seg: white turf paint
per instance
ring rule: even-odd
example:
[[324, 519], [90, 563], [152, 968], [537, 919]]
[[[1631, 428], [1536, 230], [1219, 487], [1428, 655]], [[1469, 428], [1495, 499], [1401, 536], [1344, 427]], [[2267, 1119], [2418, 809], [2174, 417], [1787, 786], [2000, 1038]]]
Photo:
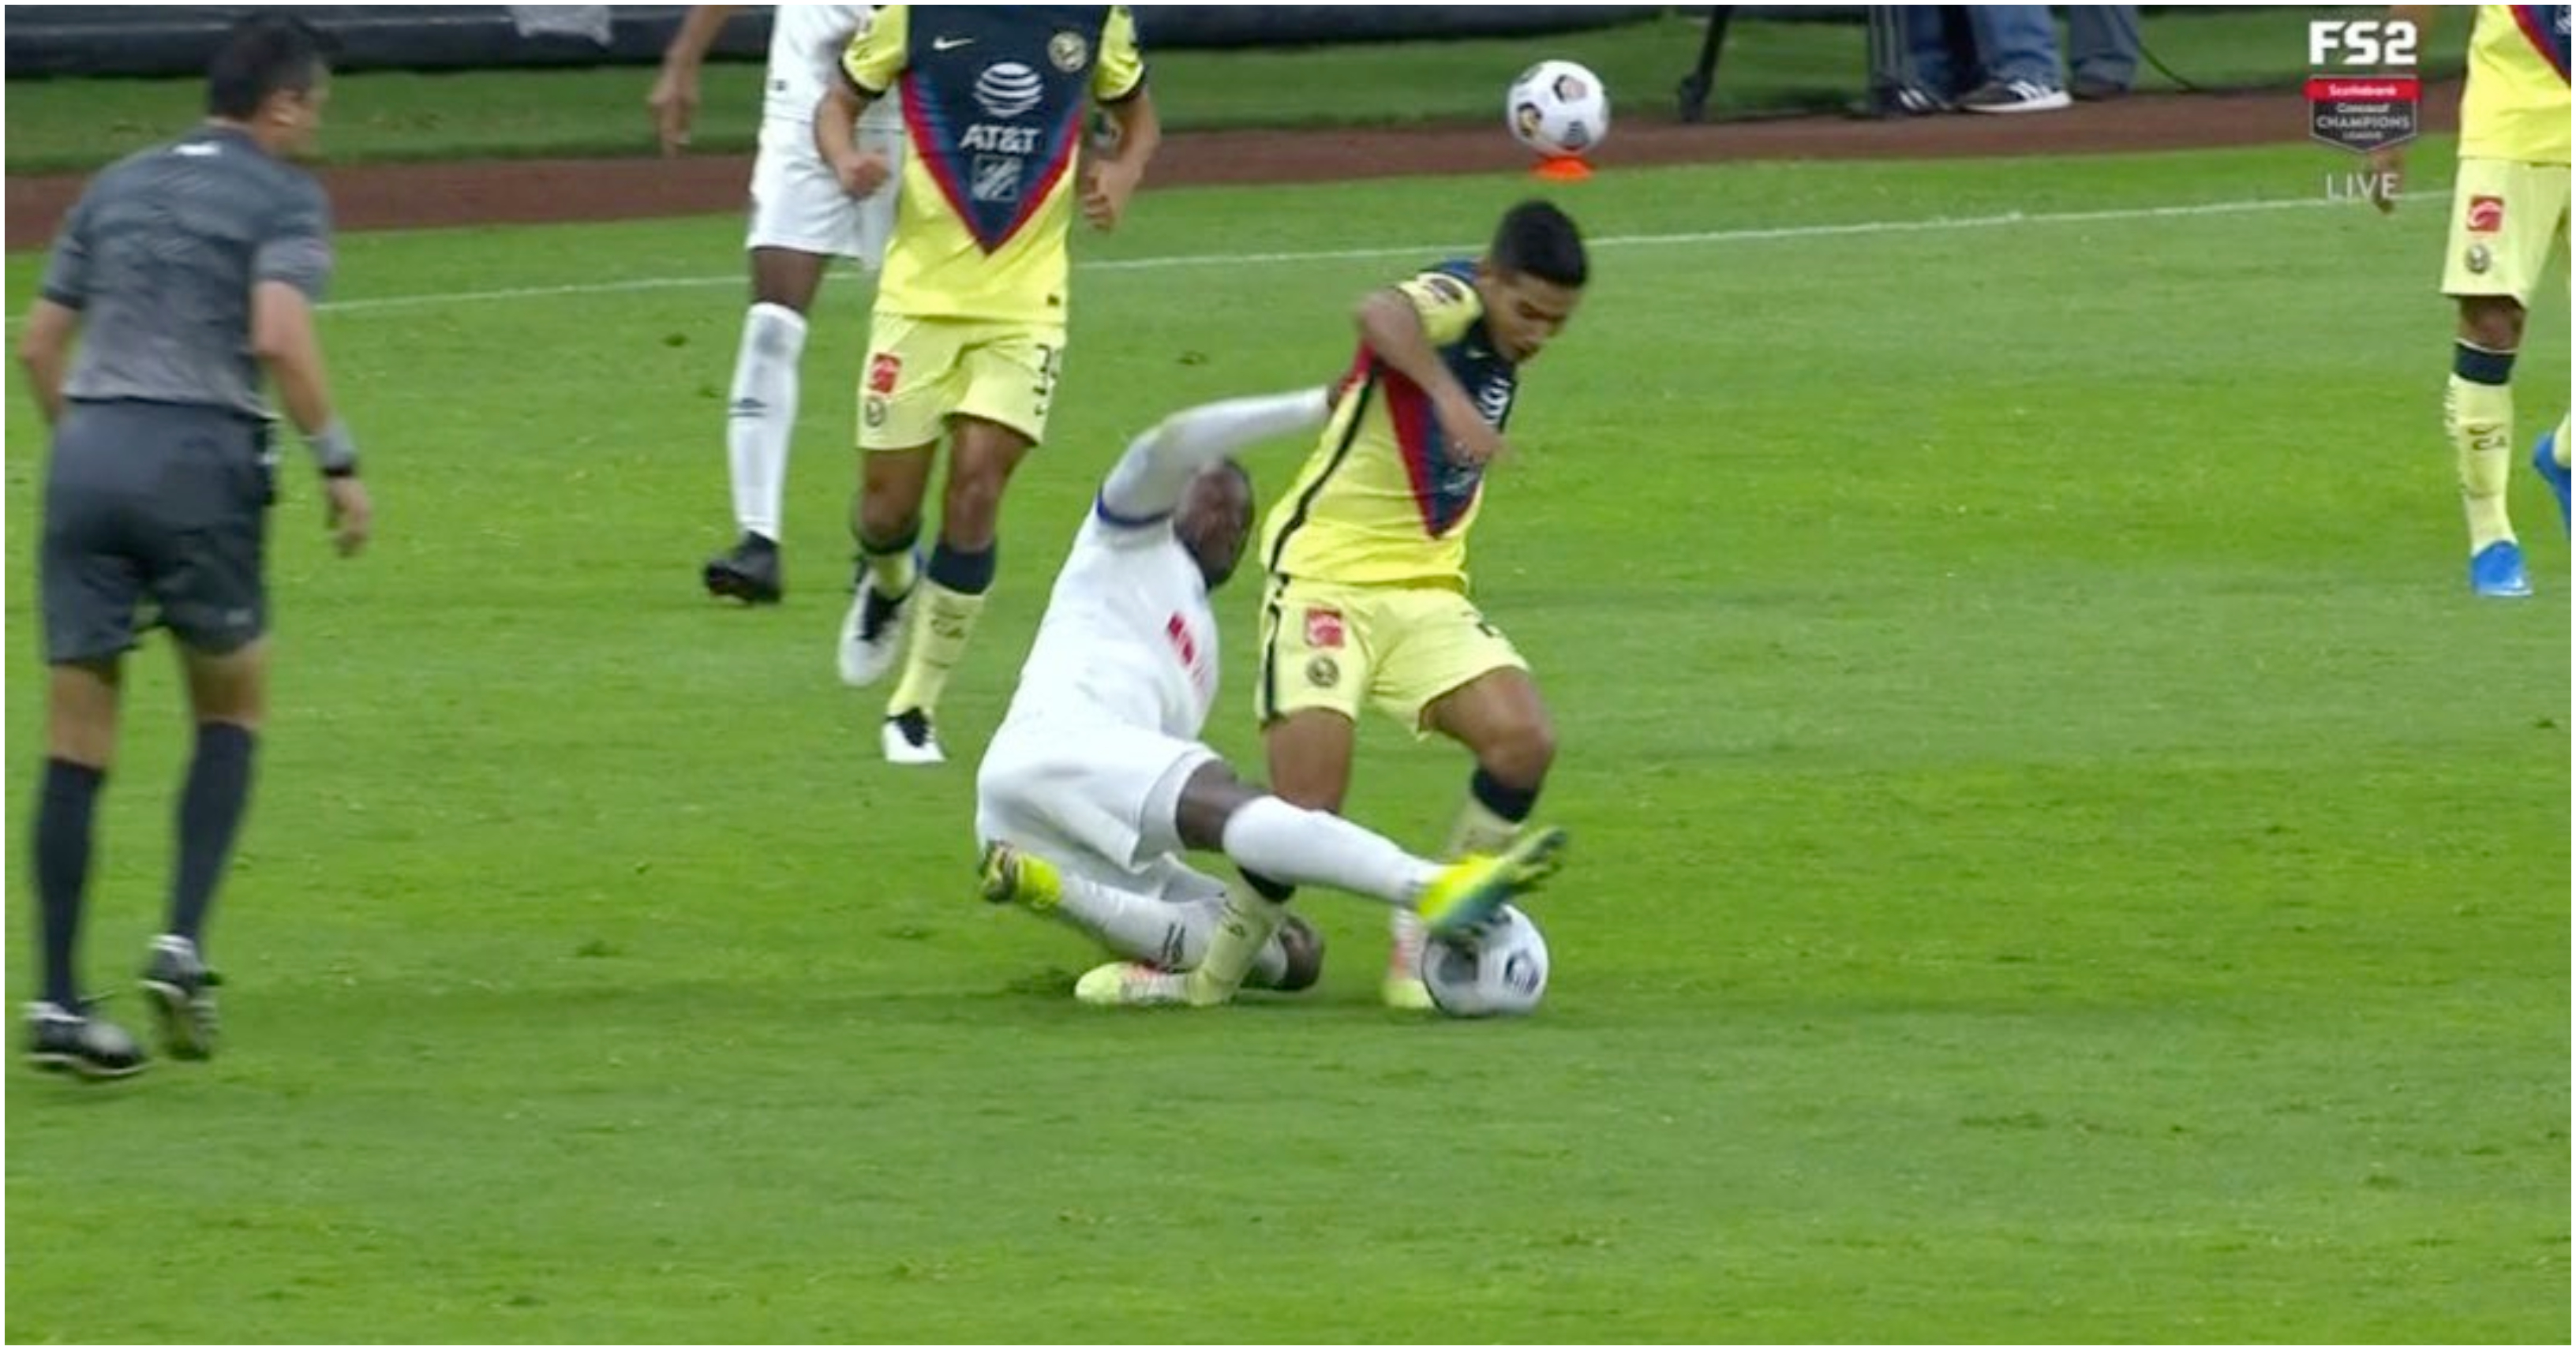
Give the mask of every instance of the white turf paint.
[[[2045, 213], [2011, 212], [1987, 215], [1595, 237], [1586, 241], [1591, 248], [1655, 247], [2006, 228], [2017, 226], [2073, 224], [2216, 216], [2329, 207], [2363, 210], [2359, 202], [2321, 196]], [[318, 307], [326, 312], [352, 314], [482, 303], [744, 285], [744, 274], [651, 278], [329, 301]], [[1087, 272], [1132, 272], [1194, 267], [1232, 267], [1388, 258], [1432, 257], [1474, 251], [1475, 244], [1412, 244], [1331, 250], [1179, 255], [1079, 262], [1075, 269]], [[2445, 189], [2430, 188], [2404, 194], [2411, 197], [2441, 194]]]

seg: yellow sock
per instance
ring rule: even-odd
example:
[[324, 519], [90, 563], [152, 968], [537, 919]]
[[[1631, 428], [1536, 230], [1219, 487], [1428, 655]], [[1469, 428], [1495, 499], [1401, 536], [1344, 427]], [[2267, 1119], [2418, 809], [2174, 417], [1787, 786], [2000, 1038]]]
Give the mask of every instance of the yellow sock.
[[2558, 467], [2565, 469], [2570, 467], [2570, 417], [2563, 416], [2552, 442], [2552, 453], [2554, 461]]
[[953, 668], [961, 658], [986, 598], [983, 594], [964, 595], [928, 579], [921, 584], [907, 648], [902, 676], [886, 707], [889, 718], [907, 711], [934, 712]]
[[1491, 855], [1499, 852], [1515, 839], [1520, 829], [1520, 823], [1505, 819], [1471, 795], [1463, 805], [1453, 824], [1448, 843], [1447, 856], [1452, 859], [1471, 854]]
[[1285, 905], [1264, 899], [1239, 880], [1229, 884], [1226, 902], [1204, 958], [1185, 978], [1186, 997], [1193, 1006], [1209, 1006], [1226, 1003], [1236, 994], [1263, 948], [1285, 920]]
[[[1520, 825], [1497, 814], [1471, 794], [1463, 804], [1453, 823], [1444, 856], [1452, 860], [1471, 854], [1494, 855], [1510, 844], [1519, 832]], [[1401, 944], [1420, 939], [1421, 921], [1412, 911], [1399, 909], [1391, 913], [1390, 930], [1399, 942], [1398, 958], [1402, 957]]]
[[2510, 385], [2478, 383], [2454, 374], [2448, 382], [2444, 404], [2445, 426], [2454, 447], [2472, 555], [2494, 543], [2515, 539], [2507, 512], [2505, 494], [2511, 471], [2513, 410]]
[[862, 542], [861, 551], [867, 562], [870, 583], [877, 594], [889, 600], [897, 600], [910, 591], [916, 582], [918, 570], [913, 552], [914, 540], [906, 539], [890, 550], [880, 551]]

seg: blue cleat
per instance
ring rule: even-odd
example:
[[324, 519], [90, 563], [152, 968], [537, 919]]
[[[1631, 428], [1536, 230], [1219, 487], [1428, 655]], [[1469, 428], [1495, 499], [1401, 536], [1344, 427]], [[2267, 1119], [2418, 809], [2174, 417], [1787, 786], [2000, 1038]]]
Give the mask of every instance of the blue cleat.
[[2549, 486], [2559, 506], [2563, 529], [2570, 523], [2571, 471], [2556, 462], [2555, 451], [2556, 431], [2543, 434], [2536, 444], [2532, 460], [2533, 467]]
[[2476, 553], [2470, 561], [2470, 584], [2474, 595], [2491, 598], [2523, 598], [2532, 594], [2521, 551], [2514, 541], [2504, 540], [2493, 543]]

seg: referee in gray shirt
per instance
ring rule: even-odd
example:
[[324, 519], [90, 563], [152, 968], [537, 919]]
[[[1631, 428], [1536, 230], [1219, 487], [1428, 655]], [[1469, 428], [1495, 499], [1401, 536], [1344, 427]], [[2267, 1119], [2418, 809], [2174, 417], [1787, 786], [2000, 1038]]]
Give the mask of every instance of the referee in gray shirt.
[[138, 1072], [146, 1059], [131, 1035], [87, 1010], [74, 963], [93, 849], [93, 810], [116, 747], [121, 666], [145, 615], [177, 640], [196, 725], [195, 746], [176, 815], [177, 846], [166, 930], [147, 953], [141, 982], [174, 1057], [205, 1058], [215, 1043], [214, 976], [202, 957], [206, 916], [247, 805], [256, 738], [266, 706], [265, 522], [271, 494], [270, 414], [259, 390], [263, 366], [320, 467], [338, 549], [353, 554], [368, 538], [372, 514], [351, 435], [333, 412], [311, 314], [332, 267], [327, 204], [318, 183], [286, 159], [311, 148], [327, 97], [327, 49], [318, 34], [297, 20], [264, 15], [231, 31], [209, 65], [206, 123], [178, 139], [117, 162], [90, 183], [63, 226], [17, 352], [53, 434], [43, 507], [41, 603], [48, 670], [48, 753], [34, 823], [44, 997], [30, 1009], [30, 1060], [43, 1067], [103, 1078]]

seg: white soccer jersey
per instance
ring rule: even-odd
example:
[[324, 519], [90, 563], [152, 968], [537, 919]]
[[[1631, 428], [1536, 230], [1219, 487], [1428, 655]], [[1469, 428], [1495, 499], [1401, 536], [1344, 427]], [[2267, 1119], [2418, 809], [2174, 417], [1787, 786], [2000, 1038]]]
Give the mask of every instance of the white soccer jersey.
[[[775, 6], [766, 75], [765, 116], [810, 122], [849, 42], [868, 24], [876, 6], [861, 5], [786, 4]], [[901, 109], [896, 99], [878, 99], [862, 120], [862, 126], [888, 131], [901, 129]]]
[[1198, 740], [1218, 691], [1218, 628], [1204, 579], [1194, 559], [1173, 536], [1167, 519], [1139, 526], [1114, 523], [1097, 510], [1086, 521], [1058, 578], [1006, 720], [1061, 717], [1144, 728], [1184, 741]]

